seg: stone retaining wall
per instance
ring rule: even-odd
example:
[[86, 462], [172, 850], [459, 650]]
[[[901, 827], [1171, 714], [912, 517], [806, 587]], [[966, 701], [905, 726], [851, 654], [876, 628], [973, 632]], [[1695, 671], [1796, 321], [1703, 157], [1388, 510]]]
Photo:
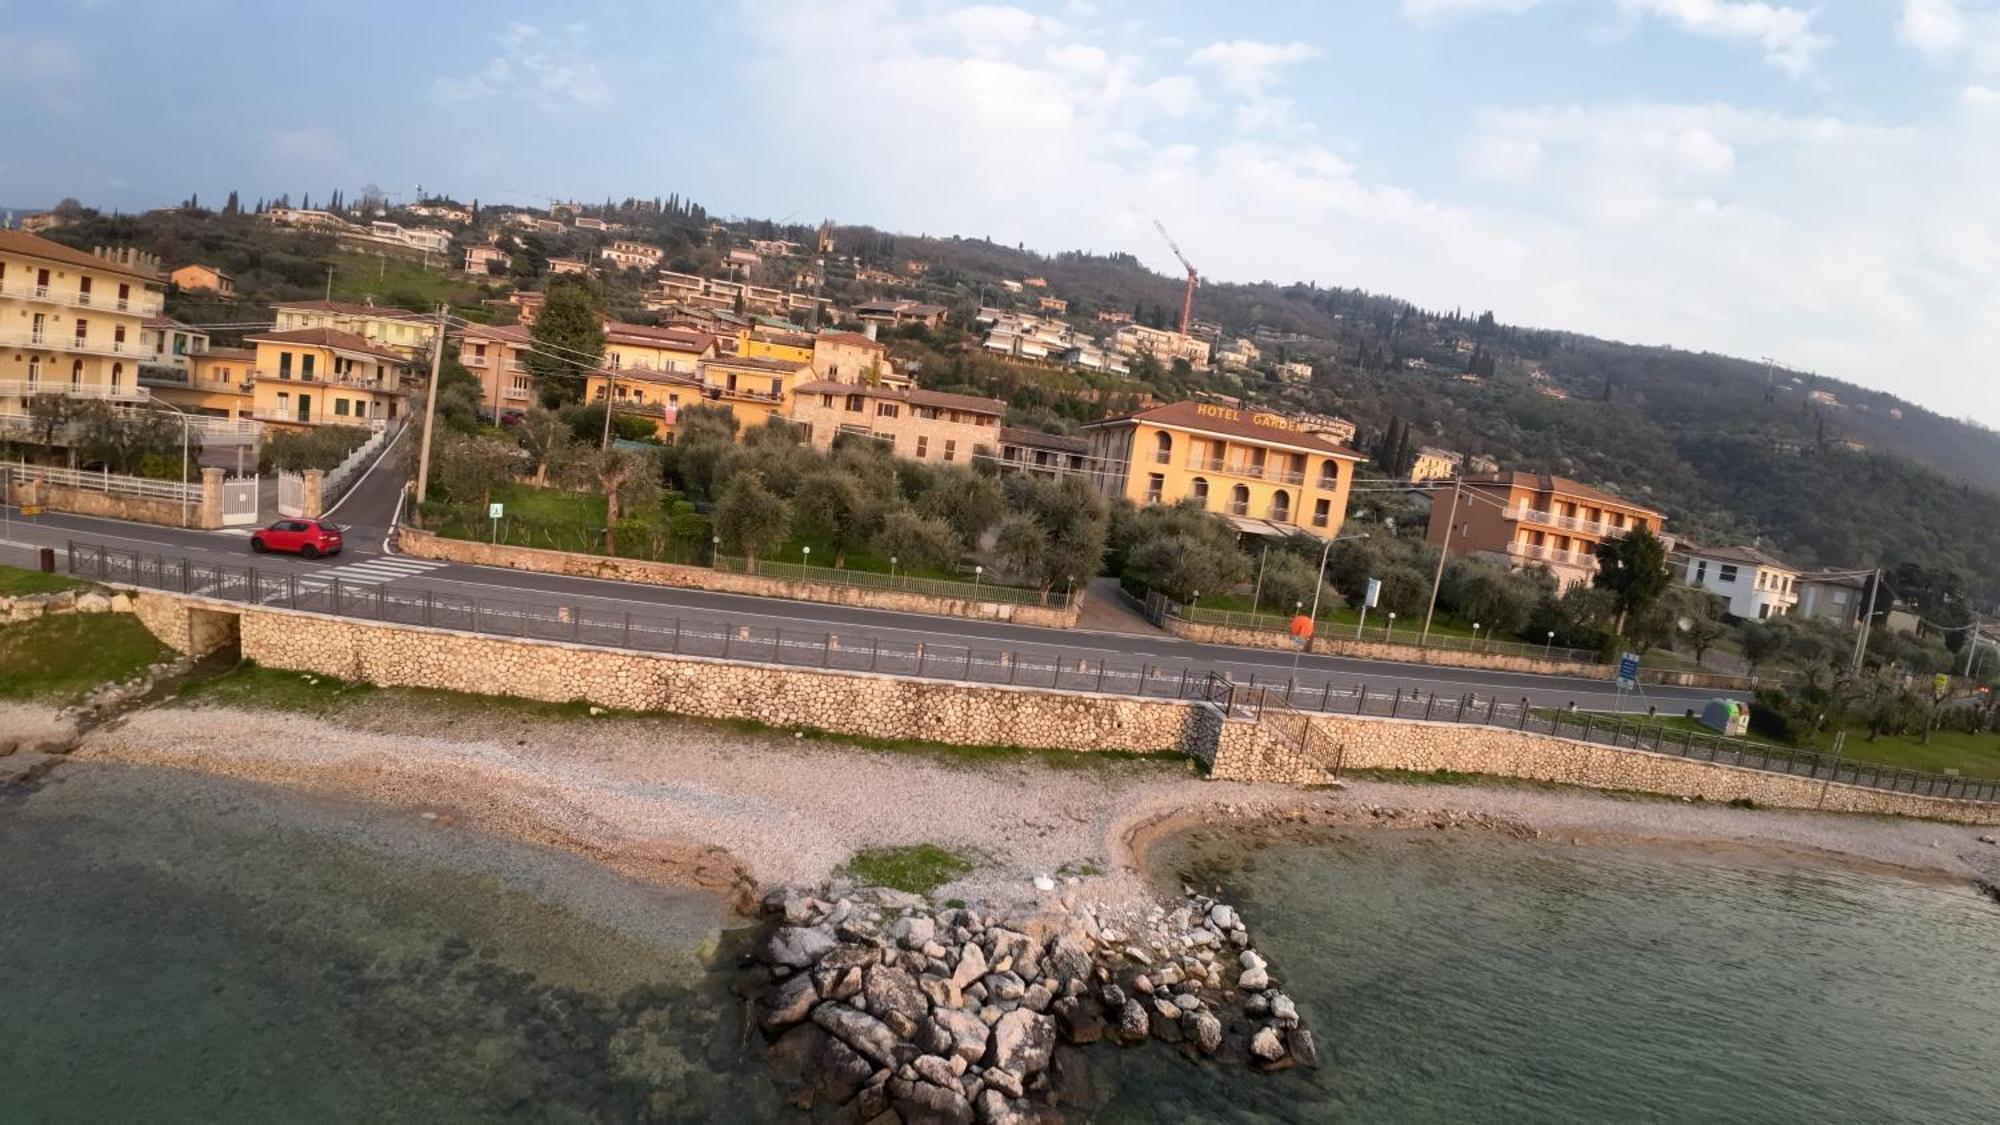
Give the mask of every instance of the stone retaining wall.
[[1218, 732], [1211, 774], [1215, 779], [1309, 784], [1329, 781], [1332, 767], [1426, 772], [1444, 770], [1703, 799], [1718, 802], [1746, 799], [1765, 806], [1919, 817], [1976, 824], [2000, 824], [2000, 806], [1882, 791], [1631, 749], [1624, 749], [1515, 731], [1467, 725], [1313, 714], [1305, 719], [1309, 732], [1306, 750], [1255, 722], [1231, 720]]
[[50, 510], [162, 526], [213, 530], [222, 527], [221, 488], [224, 475], [220, 468], [203, 469], [201, 498], [184, 505], [181, 501], [80, 488], [58, 487], [44, 480], [32, 479], [33, 470], [31, 466], [27, 471], [31, 479], [18, 483], [11, 488], [10, 502], [17, 504], [38, 504]]
[[697, 589], [762, 597], [781, 598], [905, 612], [1002, 621], [1049, 628], [1074, 628], [1083, 595], [1067, 609], [924, 595], [910, 592], [867, 588], [828, 582], [795, 581], [732, 573], [704, 567], [480, 542], [438, 536], [431, 532], [405, 527], [398, 529], [397, 548], [413, 557], [573, 576]]
[[237, 643], [240, 608], [198, 599], [140, 590], [130, 594], [131, 609], [150, 632], [165, 645], [186, 656], [202, 657]]
[[845, 735], [966, 745], [1000, 745], [1081, 751], [1177, 752], [1188, 749], [1191, 710], [1182, 703], [812, 669], [794, 669], [475, 635], [417, 627], [355, 621], [276, 609], [242, 608], [241, 655], [264, 665], [374, 683], [515, 696], [551, 702], [582, 700], [608, 708], [664, 712], [704, 718], [749, 720], [775, 727], [807, 727]]

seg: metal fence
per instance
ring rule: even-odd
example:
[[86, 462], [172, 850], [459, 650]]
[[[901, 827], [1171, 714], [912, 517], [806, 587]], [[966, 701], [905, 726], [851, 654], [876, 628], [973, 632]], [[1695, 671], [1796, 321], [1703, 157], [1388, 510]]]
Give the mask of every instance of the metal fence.
[[[1468, 652], [1488, 653], [1585, 664], [1603, 663], [1600, 655], [1592, 651], [1545, 644], [1530, 644], [1432, 631], [1427, 635], [1419, 628], [1394, 628], [1384, 615], [1367, 623], [1342, 623], [1323, 617], [1315, 621], [1315, 636], [1331, 641], [1364, 641]], [[1149, 609], [1159, 615], [1175, 617], [1189, 623], [1288, 634], [1292, 615], [1223, 610], [1178, 604], [1155, 591], [1148, 591]]]
[[106, 471], [83, 471], [21, 463], [9, 466], [0, 466], [0, 472], [11, 474], [12, 483], [17, 485], [37, 481], [44, 482], [51, 487], [102, 492], [107, 494], [199, 503], [201, 499], [202, 485], [113, 474]]
[[1317, 735], [1310, 724], [1276, 717], [1283, 712], [1343, 714], [1497, 727], [1891, 791], [1985, 802], [2000, 801], [2000, 780], [1964, 778], [1902, 769], [1664, 726], [1650, 718], [1606, 716], [1536, 707], [1525, 698], [1294, 679], [1228, 678], [1203, 667], [1079, 658], [1053, 650], [881, 640], [824, 630], [788, 629], [567, 604], [543, 604], [342, 582], [334, 570], [265, 572], [254, 566], [206, 563], [69, 542], [65, 568], [74, 576], [236, 602], [491, 635], [776, 665], [881, 673], [930, 679], [1211, 703], [1231, 717], [1275, 721], [1304, 747]]
[[748, 559], [722, 555], [714, 559], [715, 568], [726, 572], [778, 579], [818, 582], [872, 589], [900, 591], [930, 596], [989, 602], [1067, 608], [1074, 589], [1052, 590], [1045, 600], [1038, 590], [989, 583], [920, 578], [905, 575], [807, 565], [763, 559], [757, 560], [753, 572]]

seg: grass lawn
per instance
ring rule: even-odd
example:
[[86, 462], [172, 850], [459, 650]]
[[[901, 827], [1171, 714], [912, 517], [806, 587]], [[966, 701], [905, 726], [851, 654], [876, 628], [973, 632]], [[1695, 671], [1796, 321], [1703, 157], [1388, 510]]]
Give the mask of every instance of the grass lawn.
[[933, 844], [863, 850], [853, 856], [843, 870], [862, 884], [888, 887], [913, 894], [926, 894], [972, 870], [975, 864]]
[[58, 592], [69, 589], [78, 589], [84, 587], [86, 583], [57, 574], [47, 574], [37, 571], [7, 566], [0, 566], [0, 597], [8, 597]]
[[[1326, 596], [1321, 599], [1317, 620], [1319, 628], [1336, 636], [1351, 638], [1357, 625], [1363, 625], [1360, 612], [1349, 607], [1340, 599]], [[1212, 595], [1204, 592], [1197, 604], [1199, 609], [1249, 613], [1252, 608], [1252, 597], [1248, 594]], [[1475, 635], [1470, 622], [1461, 621], [1440, 610], [1432, 622], [1430, 633], [1471, 639]], [[1279, 606], [1268, 598], [1257, 604], [1257, 613], [1269, 619], [1266, 623], [1278, 628], [1291, 619], [1291, 607]], [[1386, 613], [1379, 610], [1369, 610], [1362, 639], [1381, 639], [1388, 620]], [[1397, 639], [1406, 640], [1422, 632], [1422, 614], [1417, 614], [1411, 619], [1398, 618], [1394, 633]], [[1524, 643], [1513, 637], [1492, 638], [1483, 628], [1477, 635], [1483, 639]]]
[[[493, 486], [491, 499], [502, 504], [504, 513], [498, 528], [499, 541], [516, 546], [601, 554], [607, 505], [601, 493], [573, 492], [508, 483]], [[668, 538], [664, 513], [654, 509], [630, 514], [641, 521], [647, 532], [641, 537], [623, 536], [619, 543], [619, 556], [706, 565], [709, 547], [706, 543], [681, 545]], [[484, 508], [475, 504], [425, 505], [425, 522], [442, 536], [489, 542], [496, 531]]]
[[[1842, 760], [1932, 772], [1956, 769], [1964, 777], [2000, 778], [2000, 734], [1933, 730], [1928, 744], [1923, 743], [1921, 734], [1884, 735], [1870, 743], [1865, 727], [1849, 729]], [[1684, 715], [1662, 716], [1654, 721], [1674, 733], [1691, 730], [1701, 734], [1714, 734], [1711, 729]], [[1827, 732], [1799, 748], [1831, 756], [1833, 749], [1833, 732]], [[1743, 736], [1746, 741], [1779, 746], [1783, 745], [1753, 733]], [[1643, 721], [1643, 717], [1623, 716], [1627, 720]], [[1607, 721], [1617, 717], [1602, 713]]]
[[358, 303], [370, 297], [379, 305], [410, 306], [433, 309], [439, 302], [478, 305], [477, 290], [452, 273], [450, 255], [434, 255], [428, 268], [419, 261], [379, 255], [339, 252], [327, 259], [334, 271], [332, 293], [333, 299]]
[[99, 685], [128, 678], [169, 653], [132, 615], [106, 613], [53, 615], [0, 627], [0, 698], [68, 703], [80, 698]]

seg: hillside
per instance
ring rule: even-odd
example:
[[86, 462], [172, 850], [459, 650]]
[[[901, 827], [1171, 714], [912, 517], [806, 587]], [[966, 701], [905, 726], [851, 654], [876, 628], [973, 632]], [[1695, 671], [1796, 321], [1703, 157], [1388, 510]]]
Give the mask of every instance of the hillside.
[[[1357, 422], [1366, 438], [1401, 417], [1425, 443], [1497, 459], [1505, 467], [1570, 475], [1652, 503], [1670, 515], [1672, 530], [1698, 540], [1759, 542], [1805, 566], [1854, 566], [1911, 561], [1963, 570], [1981, 599], [2000, 601], [2000, 434], [1858, 386], [1724, 356], [1624, 344], [1558, 331], [1510, 326], [1490, 313], [1422, 310], [1389, 296], [1309, 284], [1207, 284], [1197, 292], [1196, 315], [1231, 336], [1254, 336], [1268, 360], [1309, 360], [1315, 375], [1308, 384], [1281, 384], [1263, 375], [1150, 374], [1150, 390], [1164, 398], [1208, 388], [1278, 407], [1340, 414]], [[482, 303], [519, 286], [537, 287], [548, 255], [590, 253], [590, 234], [523, 235], [511, 275], [475, 279], [433, 266], [341, 253], [328, 238], [274, 229], [250, 216], [175, 209], [134, 216], [93, 216], [54, 235], [70, 244], [133, 243], [174, 263], [202, 260], [233, 272], [242, 290], [236, 301], [175, 294], [168, 311], [196, 323], [253, 320], [272, 300], [322, 295], [332, 267], [332, 295], [423, 309], [446, 300], [467, 316], [484, 317]], [[1149, 271], [1128, 254], [1039, 253], [977, 239], [904, 236], [863, 227], [838, 227], [824, 294], [843, 303], [895, 293], [951, 306], [962, 325], [979, 302], [1027, 307], [1042, 292], [1069, 300], [1069, 319], [1094, 332], [1101, 308], [1164, 327], [1177, 314], [1183, 283]], [[1131, 404], [1136, 381], [1093, 379], [966, 354], [947, 335], [923, 354], [926, 383], [953, 382], [1009, 399], [1019, 420], [1062, 426]], [[626, 234], [664, 247], [670, 269], [713, 273], [733, 238], [785, 238], [809, 244], [813, 228], [748, 220], [719, 225], [696, 205], [672, 198], [592, 207], [591, 211], [627, 225]], [[639, 319], [636, 275], [607, 283], [606, 304], [616, 314]], [[754, 281], [783, 286], [809, 262], [767, 258]], [[1010, 294], [1001, 283], [1046, 278], [1047, 288]], [[898, 284], [859, 280], [864, 270], [895, 274]], [[485, 212], [475, 231], [505, 218]]]

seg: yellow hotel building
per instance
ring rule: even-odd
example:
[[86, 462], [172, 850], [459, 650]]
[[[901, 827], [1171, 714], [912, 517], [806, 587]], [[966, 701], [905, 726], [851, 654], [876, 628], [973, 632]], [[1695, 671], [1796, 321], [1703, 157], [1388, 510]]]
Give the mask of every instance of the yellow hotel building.
[[251, 373], [255, 417], [275, 425], [297, 427], [320, 425], [380, 425], [399, 416], [403, 400], [400, 378], [405, 358], [356, 335], [329, 327], [255, 334], [245, 339], [254, 347], [255, 366]]
[[1189, 401], [1086, 424], [1082, 430], [1091, 442], [1090, 456], [1101, 466], [1100, 490], [1140, 505], [1171, 504], [1190, 499], [1252, 534], [1288, 534], [1299, 530], [1321, 537], [1337, 536], [1344, 522], [1354, 467], [1364, 457], [1284, 416], [1269, 412]]
[[80, 250], [22, 231], [0, 230], [0, 415], [23, 415], [28, 397], [53, 394], [128, 402], [142, 402], [149, 396], [138, 380], [146, 321], [161, 312], [164, 284], [156, 259], [129, 249]]

